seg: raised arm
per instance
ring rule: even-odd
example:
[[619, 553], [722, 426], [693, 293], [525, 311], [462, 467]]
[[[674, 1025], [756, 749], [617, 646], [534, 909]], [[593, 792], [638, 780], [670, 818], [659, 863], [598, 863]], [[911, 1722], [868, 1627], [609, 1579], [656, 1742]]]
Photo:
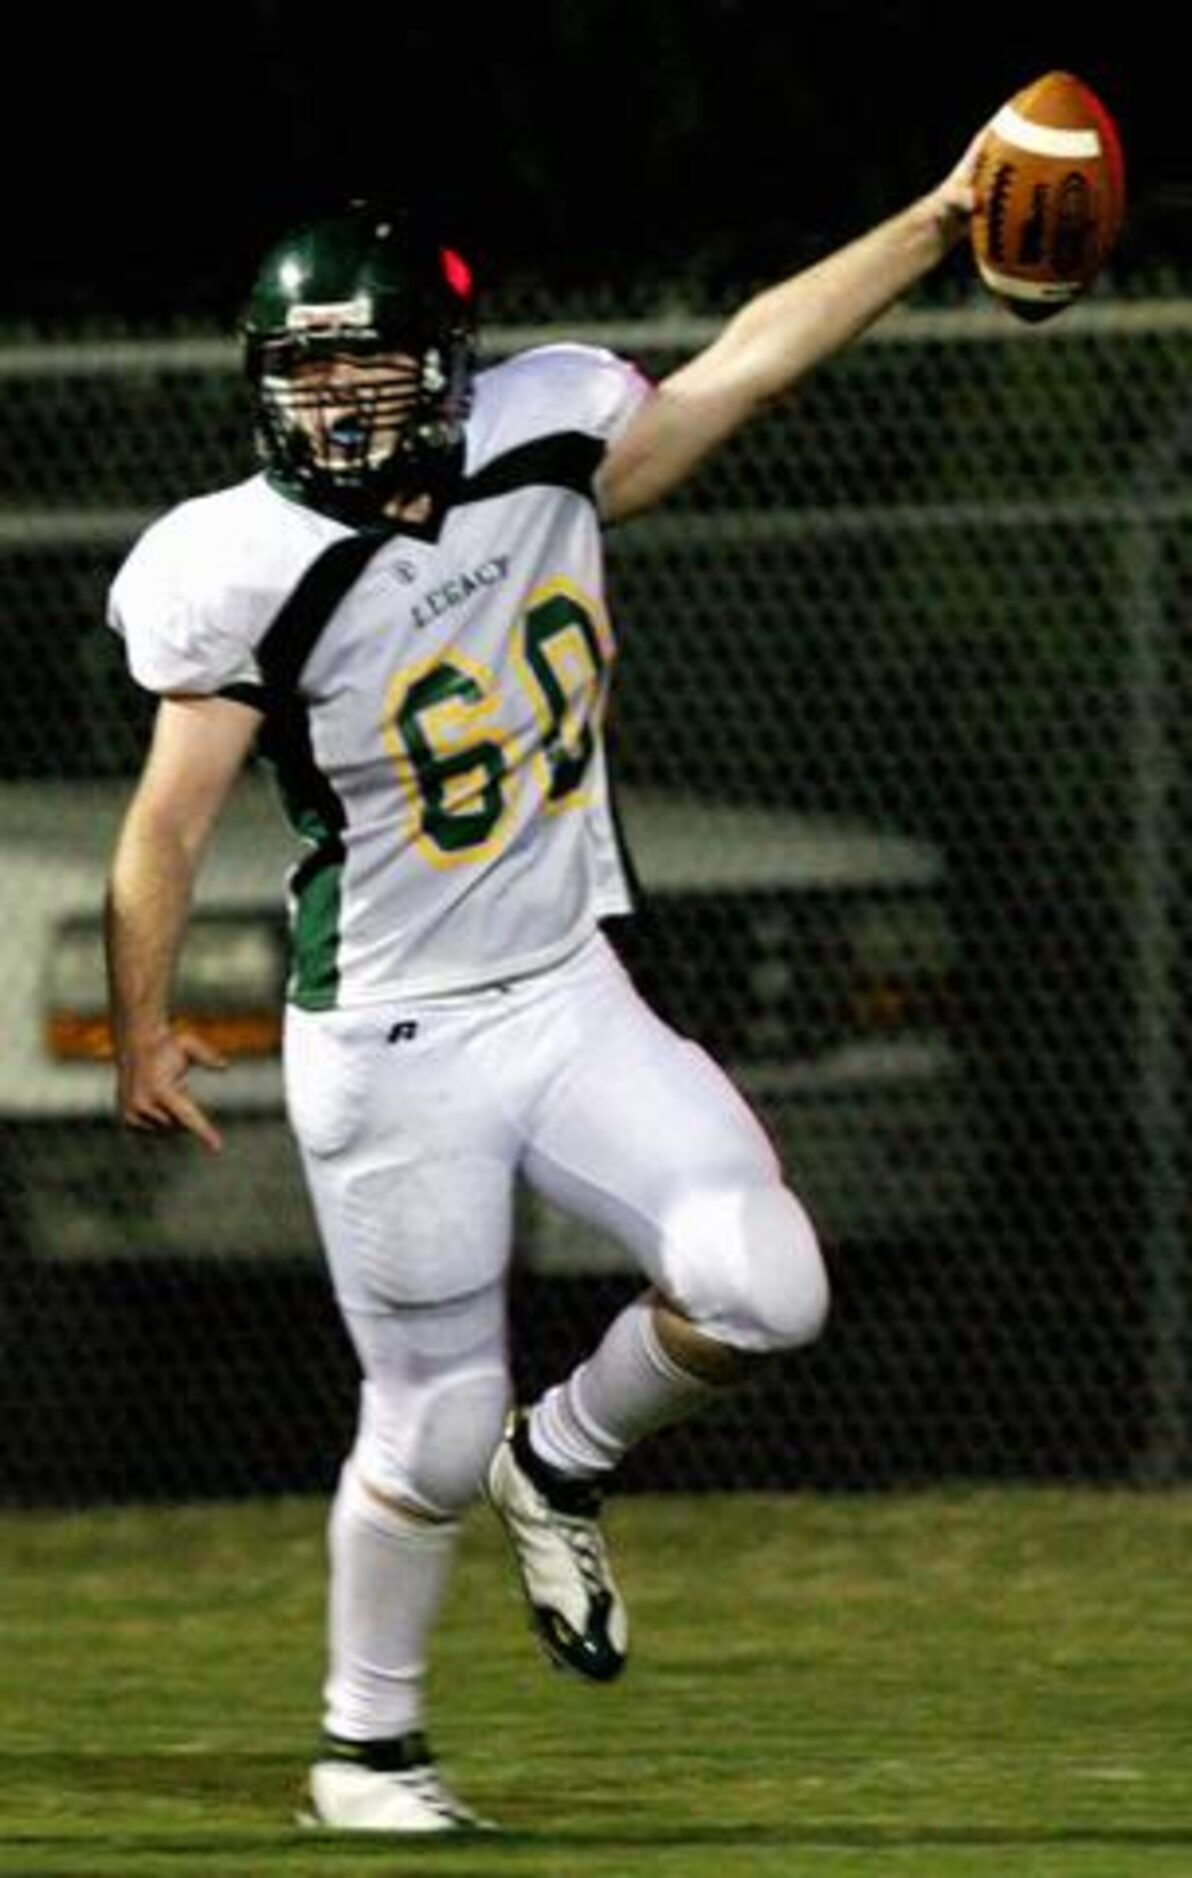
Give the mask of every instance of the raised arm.
[[189, 1130], [212, 1152], [221, 1146], [220, 1134], [186, 1087], [190, 1064], [223, 1067], [218, 1054], [187, 1030], [171, 1030], [169, 1004], [174, 973], [185, 932], [196, 874], [216, 819], [249, 752], [261, 720], [251, 707], [219, 697], [176, 697], [161, 701], [145, 767], [124, 819], [111, 864], [104, 910], [111, 1014], [117, 1065], [119, 1115], [128, 1127], [152, 1131]]
[[709, 346], [665, 379], [609, 451], [598, 477], [598, 496], [605, 519], [617, 520], [653, 505], [685, 480], [700, 462], [767, 404], [791, 389], [807, 373], [858, 336], [905, 292], [940, 263], [964, 233], [973, 208], [973, 172], [983, 129], [971, 142], [960, 162], [938, 187], [829, 256], [748, 300]]

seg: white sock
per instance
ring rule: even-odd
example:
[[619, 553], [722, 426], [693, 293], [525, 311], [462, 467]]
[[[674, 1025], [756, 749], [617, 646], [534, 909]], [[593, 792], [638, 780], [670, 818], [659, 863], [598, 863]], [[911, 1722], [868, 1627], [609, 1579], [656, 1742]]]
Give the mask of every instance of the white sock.
[[651, 1302], [644, 1296], [631, 1303], [613, 1321], [593, 1355], [577, 1367], [565, 1381], [546, 1392], [530, 1412], [530, 1434], [533, 1448], [544, 1461], [572, 1477], [591, 1477], [615, 1467], [630, 1448], [648, 1434], [692, 1416], [723, 1391], [682, 1369], [663, 1349], [655, 1329]]
[[324, 1690], [324, 1726], [331, 1735], [354, 1741], [390, 1738], [421, 1727], [428, 1638], [442, 1599], [453, 1558], [459, 1523], [423, 1521], [377, 1500], [360, 1481], [350, 1460], [342, 1471], [329, 1522], [330, 1583], [328, 1617], [329, 1668]]

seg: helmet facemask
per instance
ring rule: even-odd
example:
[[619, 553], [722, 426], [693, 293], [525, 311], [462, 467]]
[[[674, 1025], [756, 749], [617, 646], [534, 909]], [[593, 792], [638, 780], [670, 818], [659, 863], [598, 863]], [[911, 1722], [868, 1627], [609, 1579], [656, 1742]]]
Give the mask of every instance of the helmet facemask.
[[393, 501], [437, 492], [456, 457], [470, 400], [472, 357], [470, 279], [465, 264], [450, 251], [414, 238], [400, 218], [378, 218], [359, 204], [346, 216], [308, 231], [266, 263], [246, 325], [246, 363], [255, 398], [258, 447], [271, 477], [285, 492], [355, 522], [381, 518]]
[[444, 368], [439, 347], [429, 347], [420, 360], [370, 344], [329, 340], [315, 346], [283, 340], [265, 343], [256, 385], [258, 426], [266, 459], [282, 479], [297, 482], [309, 499], [335, 507], [381, 505], [396, 497], [416, 495], [438, 482], [443, 458], [457, 443], [466, 406], [466, 375], [457, 363], [454, 386]]

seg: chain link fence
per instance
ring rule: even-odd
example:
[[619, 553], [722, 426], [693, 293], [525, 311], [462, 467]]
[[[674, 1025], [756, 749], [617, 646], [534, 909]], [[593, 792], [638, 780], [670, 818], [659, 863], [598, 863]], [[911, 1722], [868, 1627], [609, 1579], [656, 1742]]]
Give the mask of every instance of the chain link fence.
[[[1094, 302], [1030, 330], [989, 304], [901, 310], [733, 444], [675, 500], [610, 537], [611, 596], [622, 652], [610, 734], [643, 912], [618, 938], [658, 1003], [726, 1060], [757, 1104], [822, 1227], [835, 1278], [836, 1310], [825, 1340], [699, 1426], [649, 1443], [627, 1468], [626, 1484], [851, 1488], [954, 1476], [1174, 1480], [1188, 1463], [1187, 1048], [1188, 587], [1192, 571], [1192, 302], [1169, 298]], [[238, 1054], [212, 1096], [229, 1125], [226, 1156], [211, 1163], [190, 1142], [130, 1141], [112, 1123], [98, 926], [103, 873], [150, 719], [102, 622], [105, 585], [140, 526], [175, 499], [252, 470], [236, 351], [221, 339], [19, 344], [0, 349], [0, 653], [8, 703], [0, 732], [0, 837], [7, 903], [0, 931], [0, 1435], [5, 1499], [15, 1502], [269, 1491], [327, 1484], [350, 1437], [355, 1372], [331, 1308], [281, 1109], [275, 1048], [286, 835], [252, 778], [220, 830], [184, 967], [184, 999]], [[531, 1390], [578, 1356], [634, 1282], [618, 1251], [524, 1198], [511, 1303], [518, 1379]], [[680, 315], [617, 327], [569, 318], [567, 334], [617, 346], [660, 374], [712, 329]], [[491, 331], [491, 355], [554, 331], [541, 322]]]

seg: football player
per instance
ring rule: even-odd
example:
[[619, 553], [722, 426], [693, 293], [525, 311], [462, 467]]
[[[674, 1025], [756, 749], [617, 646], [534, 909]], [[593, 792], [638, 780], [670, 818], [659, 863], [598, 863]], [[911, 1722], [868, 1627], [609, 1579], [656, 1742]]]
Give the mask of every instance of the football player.
[[[818, 1336], [829, 1293], [815, 1231], [757, 1119], [717, 1064], [644, 1004], [602, 929], [632, 904], [612, 817], [601, 732], [616, 644], [604, 599], [601, 530], [657, 503], [757, 412], [863, 331], [953, 249], [971, 215], [974, 145], [941, 185], [825, 259], [747, 301], [708, 347], [656, 385], [626, 360], [588, 344], [547, 344], [478, 370], [472, 284], [465, 260], [412, 214], [363, 201], [292, 232], [266, 255], [250, 298], [244, 337], [262, 464], [247, 481], [184, 501], [147, 528], [116, 575], [109, 606], [134, 678], [159, 698], [151, 744], [111, 860], [105, 909], [120, 1115], [134, 1130], [188, 1130], [213, 1151], [221, 1139], [189, 1076], [219, 1059], [170, 1017], [170, 991], [197, 869], [234, 780], [253, 751], [271, 763], [300, 848], [288, 882], [292, 940], [284, 1051], [287, 1103], [339, 1303], [362, 1369], [358, 1430], [330, 1511], [328, 1653], [321, 1743], [310, 1771], [308, 1820], [333, 1828], [397, 1834], [450, 1832], [482, 1823], [446, 1786], [427, 1743], [423, 1684], [429, 1644], [464, 1510], [485, 1495], [506, 1527], [539, 1640], [555, 1662], [598, 1682], [623, 1670], [628, 1623], [598, 1522], [601, 1494], [618, 1463], [643, 1436], [693, 1415], [757, 1366]], [[584, 1362], [532, 1404], [511, 1407], [504, 1299], [517, 1180], [620, 1237], [640, 1266], [644, 1286]]]

